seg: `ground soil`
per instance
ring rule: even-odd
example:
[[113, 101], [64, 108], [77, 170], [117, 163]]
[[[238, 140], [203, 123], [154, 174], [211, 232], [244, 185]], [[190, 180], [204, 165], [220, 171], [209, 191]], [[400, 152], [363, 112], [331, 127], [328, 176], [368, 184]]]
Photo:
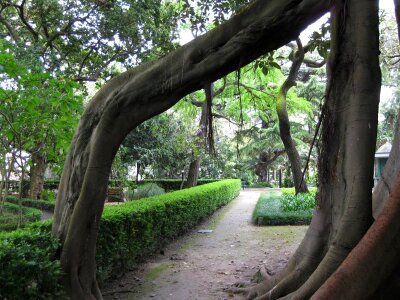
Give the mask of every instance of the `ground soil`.
[[[171, 243], [157, 255], [151, 258], [137, 270], [126, 274], [122, 278], [106, 283], [102, 290], [105, 299], [138, 299], [183, 300], [190, 299], [197, 300], [224, 299], [245, 299], [240, 295], [228, 293], [224, 289], [239, 281], [250, 280], [263, 264], [271, 274], [278, 272], [285, 264], [305, 234], [307, 226], [269, 226], [261, 227], [255, 226], [250, 223], [252, 213], [260, 193], [272, 189], [246, 189], [234, 200], [186, 235]], [[212, 233], [197, 233], [202, 229], [211, 229]]]

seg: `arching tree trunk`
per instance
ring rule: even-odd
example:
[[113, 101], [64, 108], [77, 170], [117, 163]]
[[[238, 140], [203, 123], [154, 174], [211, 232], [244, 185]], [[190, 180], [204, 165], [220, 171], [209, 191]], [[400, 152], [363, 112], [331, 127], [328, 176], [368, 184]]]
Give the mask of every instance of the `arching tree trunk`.
[[65, 275], [63, 281], [67, 294], [73, 299], [102, 299], [95, 276], [96, 267], [95, 258], [97, 233], [106, 195], [107, 185], [112, 162], [119, 146], [127, 134], [137, 125], [169, 108], [184, 96], [203, 87], [205, 83], [212, 82], [250, 62], [260, 56], [287, 43], [298, 35], [307, 25], [327, 11], [328, 2], [318, 0], [289, 0], [271, 1], [257, 0], [229, 21], [155, 62], [143, 65], [124, 73], [107, 83], [95, 96], [83, 114], [70, 148], [61, 179], [54, 215], [53, 234], [61, 239], [61, 266]]
[[304, 51], [301, 43], [298, 38], [297, 41], [298, 51], [295, 51], [293, 60], [288, 77], [280, 88], [276, 104], [276, 109], [279, 122], [280, 136], [283, 143], [290, 162], [292, 171], [296, 194], [299, 193], [304, 193], [308, 192], [307, 184], [302, 178], [302, 169], [300, 156], [296, 148], [296, 145], [291, 135], [290, 124], [286, 106], [286, 102], [287, 94], [291, 87], [296, 86], [296, 79], [301, 65], [304, 59]]

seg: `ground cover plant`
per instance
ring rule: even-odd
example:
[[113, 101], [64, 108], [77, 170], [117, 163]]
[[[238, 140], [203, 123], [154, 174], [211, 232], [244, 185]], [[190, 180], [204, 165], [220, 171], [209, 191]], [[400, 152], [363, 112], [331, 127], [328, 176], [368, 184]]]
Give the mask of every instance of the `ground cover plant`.
[[[294, 207], [302, 208], [302, 205], [296, 204], [303, 198], [293, 198], [293, 195], [284, 196], [276, 192], [270, 192], [268, 193], [262, 193], [255, 207], [252, 218], [252, 222], [257, 225], [304, 225], [310, 223], [312, 216], [313, 209], [309, 208], [293, 210]], [[306, 198], [310, 196], [301, 196]], [[290, 198], [290, 201], [286, 200]]]
[[302, 193], [296, 194], [294, 188], [285, 188], [281, 190], [282, 194], [280, 200], [283, 211], [287, 212], [292, 211], [300, 211], [305, 210], [303, 211], [309, 210], [314, 208], [315, 202], [316, 188], [309, 188], [309, 193]]
[[30, 222], [34, 222], [40, 220], [41, 214], [40, 210], [33, 208], [28, 207], [20, 206], [16, 204], [5, 202], [7, 203], [1, 204], [0, 211], [0, 231], [9, 231], [17, 229], [18, 227]]
[[[42, 210], [53, 211], [55, 206], [54, 202], [47, 200], [34, 199], [22, 198], [21, 201], [22, 206], [36, 208]], [[19, 203], [19, 199], [17, 197], [11, 196], [7, 196], [6, 201], [10, 203], [17, 204]]]

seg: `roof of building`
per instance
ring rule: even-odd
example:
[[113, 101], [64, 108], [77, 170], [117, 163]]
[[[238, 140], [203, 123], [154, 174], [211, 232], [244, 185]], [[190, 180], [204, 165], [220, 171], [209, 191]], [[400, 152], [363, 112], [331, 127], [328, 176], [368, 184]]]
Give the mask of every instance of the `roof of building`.
[[376, 152], [375, 154], [375, 158], [385, 158], [389, 157], [389, 156], [392, 146], [393, 145], [389, 142], [387, 142], [381, 146]]

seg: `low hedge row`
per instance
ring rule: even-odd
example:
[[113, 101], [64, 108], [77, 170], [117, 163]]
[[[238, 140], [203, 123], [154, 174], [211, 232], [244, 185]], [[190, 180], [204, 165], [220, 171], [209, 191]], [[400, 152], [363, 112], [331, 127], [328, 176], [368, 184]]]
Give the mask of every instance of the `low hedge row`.
[[6, 233], [0, 233], [0, 299], [7, 299], [11, 300], [24, 299], [62, 299], [63, 290], [59, 282], [61, 274], [60, 262], [55, 259], [55, 254], [59, 246], [56, 240], [51, 237], [51, 221], [32, 223], [25, 228]]
[[130, 202], [123, 205], [106, 207], [103, 213], [98, 240], [97, 263], [99, 267], [98, 274], [100, 281], [104, 280], [112, 275], [133, 267], [146, 256], [163, 246], [168, 241], [187, 231], [217, 209], [235, 198], [240, 191], [240, 180], [225, 180], [144, 199]]
[[[49, 201], [43, 200], [37, 200], [25, 198], [21, 199], [21, 203], [23, 206], [35, 208], [42, 210], [45, 210], [53, 212], [54, 211], [55, 203]], [[6, 201], [14, 204], [18, 204], [20, 200], [16, 197], [12, 196], [7, 196]]]
[[[167, 192], [180, 190], [181, 184], [182, 184], [182, 180], [178, 179], [144, 179], [146, 180], [142, 180], [139, 184], [144, 183], [154, 183], [161, 187]], [[197, 183], [198, 186], [206, 184], [216, 182], [221, 180], [218, 179], [199, 179]]]
[[[98, 281], [102, 282], [120, 272], [132, 268], [145, 258], [174, 238], [190, 229], [218, 208], [235, 198], [241, 190], [240, 180], [226, 180], [145, 199], [115, 206], [109, 206], [104, 209], [99, 231], [96, 260], [98, 268]], [[0, 234], [0, 299], [40, 299], [59, 298], [61, 290], [57, 280], [60, 275], [59, 262], [54, 259], [58, 243], [50, 237], [51, 220], [43, 222], [33, 223], [25, 229], [6, 234]], [[19, 257], [25, 258], [20, 261]]]
[[306, 210], [292, 211], [284, 211], [282, 207], [280, 199], [281, 195], [272, 192], [270, 193], [262, 193], [259, 199], [253, 212], [252, 219], [252, 223], [260, 226], [265, 225], [306, 225], [310, 224], [312, 217], [313, 209]]
[[18, 215], [21, 211], [22, 215], [22, 226], [24, 223], [40, 221], [41, 217], [41, 211], [37, 209], [28, 207], [20, 206], [13, 203], [7, 203], [2, 204], [2, 208], [6, 211], [11, 212], [16, 215], [11, 219], [7, 219], [3, 216], [0, 221], [0, 231], [8, 231], [15, 230], [18, 226]]

